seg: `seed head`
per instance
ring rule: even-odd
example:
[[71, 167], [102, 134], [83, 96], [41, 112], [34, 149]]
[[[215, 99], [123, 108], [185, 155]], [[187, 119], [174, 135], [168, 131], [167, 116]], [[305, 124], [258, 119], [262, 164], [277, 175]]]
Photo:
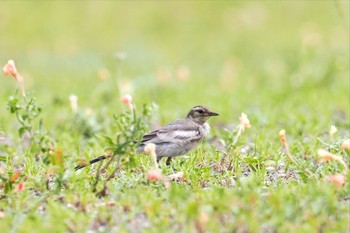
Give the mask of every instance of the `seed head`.
[[131, 110], [133, 109], [132, 102], [132, 96], [127, 94], [128, 95], [124, 95], [120, 97], [120, 101], [124, 104], [128, 105], [128, 106]]
[[150, 170], [149, 172], [148, 170], [147, 177], [146, 175], [147, 180], [151, 181], [155, 181], [162, 180], [163, 178], [162, 173], [158, 170]]
[[15, 63], [13, 60], [9, 60], [7, 64], [3, 67], [4, 75], [6, 76], [10, 75], [14, 77], [17, 81], [18, 79], [18, 73], [16, 68]]
[[330, 175], [326, 176], [326, 179], [333, 184], [338, 188], [342, 187], [346, 182], [346, 179], [344, 175], [342, 174], [332, 174], [334, 175]]
[[250, 122], [246, 114], [245, 113], [241, 113], [241, 116], [239, 118], [240, 122], [240, 126], [242, 130], [247, 129], [245, 128], [249, 128], [251, 127]]

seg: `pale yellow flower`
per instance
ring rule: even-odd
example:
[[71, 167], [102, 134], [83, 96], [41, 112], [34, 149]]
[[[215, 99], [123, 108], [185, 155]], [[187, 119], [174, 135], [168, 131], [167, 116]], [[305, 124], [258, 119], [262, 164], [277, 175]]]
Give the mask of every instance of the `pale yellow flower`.
[[281, 140], [284, 145], [286, 142], [286, 131], [283, 129], [279, 131], [280, 140]]
[[329, 132], [331, 137], [333, 137], [334, 134], [338, 131], [336, 127], [333, 125], [330, 127], [330, 131]]
[[250, 122], [246, 114], [245, 113], [241, 113], [241, 116], [239, 117], [240, 123], [240, 128], [243, 130], [247, 128], [250, 128], [251, 127]]
[[156, 149], [156, 145], [152, 143], [148, 143], [144, 148], [144, 152], [152, 156], [153, 161], [156, 168], [159, 169], [159, 165], [157, 161], [157, 157], [155, 149]]
[[69, 101], [73, 112], [77, 112], [78, 108], [78, 97], [75, 95], [70, 95], [69, 97]]

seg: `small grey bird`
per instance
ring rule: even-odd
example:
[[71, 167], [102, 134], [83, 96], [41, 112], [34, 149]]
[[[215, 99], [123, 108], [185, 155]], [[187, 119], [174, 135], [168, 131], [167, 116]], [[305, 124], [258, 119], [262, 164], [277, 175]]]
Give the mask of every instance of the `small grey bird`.
[[172, 158], [178, 156], [183, 155], [187, 153], [196, 147], [208, 133], [210, 128], [209, 124], [205, 122], [212, 116], [218, 116], [219, 114], [211, 111], [207, 108], [202, 106], [195, 106], [190, 110], [185, 119], [178, 120], [163, 127], [159, 129], [153, 131], [143, 136], [142, 140], [140, 144], [137, 149], [138, 153], [144, 152], [144, 148], [147, 144], [151, 143], [155, 144], [155, 150], [157, 157], [158, 163], [163, 157], [167, 157], [166, 165], [169, 165]]

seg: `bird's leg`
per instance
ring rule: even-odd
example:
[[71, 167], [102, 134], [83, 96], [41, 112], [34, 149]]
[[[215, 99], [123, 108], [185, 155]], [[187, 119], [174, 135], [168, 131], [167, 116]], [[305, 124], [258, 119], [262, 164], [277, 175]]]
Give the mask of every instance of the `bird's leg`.
[[161, 162], [159, 161], [164, 157], [160, 156], [157, 156], [157, 163]]
[[168, 157], [166, 161], [166, 165], [169, 166], [171, 161], [172, 157]]
[[[166, 161], [166, 166], [170, 166], [171, 160], [173, 157], [168, 157]], [[174, 164], [172, 164], [171, 169], [174, 171], [172, 172], [176, 172], [177, 171], [175, 167], [174, 168]]]

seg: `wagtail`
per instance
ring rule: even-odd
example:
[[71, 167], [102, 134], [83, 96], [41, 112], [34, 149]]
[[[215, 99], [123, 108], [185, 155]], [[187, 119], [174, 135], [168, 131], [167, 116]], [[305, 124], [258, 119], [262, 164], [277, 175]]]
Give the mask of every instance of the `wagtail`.
[[157, 162], [159, 162], [163, 157], [167, 157], [166, 165], [169, 165], [172, 158], [178, 156], [183, 155], [187, 153], [196, 147], [204, 138], [208, 134], [210, 127], [206, 121], [212, 116], [218, 116], [219, 114], [211, 111], [207, 108], [202, 106], [196, 106], [192, 108], [184, 119], [178, 120], [163, 127], [159, 129], [153, 131], [143, 136], [141, 143], [138, 147], [137, 150], [139, 153], [144, 151], [144, 147], [149, 143], [155, 144], [155, 150], [157, 157]]

